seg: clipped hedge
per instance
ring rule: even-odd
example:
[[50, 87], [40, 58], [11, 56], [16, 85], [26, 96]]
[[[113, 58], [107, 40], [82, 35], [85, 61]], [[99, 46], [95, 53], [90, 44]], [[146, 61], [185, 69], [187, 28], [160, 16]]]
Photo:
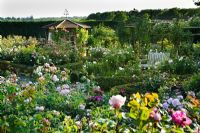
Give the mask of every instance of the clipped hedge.
[[0, 22], [0, 36], [1, 34], [4, 38], [5, 37], [9, 35], [19, 35], [28, 37], [31, 36], [39, 38], [40, 37], [45, 38], [46, 36], [46, 29], [44, 29], [41, 27], [55, 22], [56, 21], [46, 21], [36, 22], [32, 21], [24, 22], [14, 22], [10, 21], [12, 22]]
[[83, 62], [81, 60], [80, 62], [70, 63], [63, 65], [57, 65], [58, 67], [63, 68], [68, 68], [68, 69], [77, 71], [78, 70], [82, 70], [83, 66]]
[[136, 85], [136, 83], [128, 83], [130, 84], [125, 84], [112, 87], [110, 91], [111, 94], [114, 95], [119, 94], [120, 90], [123, 89], [124, 90], [126, 95], [130, 95], [137, 92], [144, 93], [145, 93], [145, 90], [147, 89], [141, 89], [140, 86]]
[[113, 87], [119, 85], [125, 84], [132, 83], [136, 81], [136, 79], [130, 76], [125, 76], [109, 77], [105, 77], [101, 76], [103, 77], [98, 77], [94, 79], [98, 84], [104, 91], [108, 91]]
[[16, 73], [20, 73], [29, 74], [31, 75], [33, 72], [35, 68], [35, 67], [24, 65], [20, 64], [16, 64], [9, 61], [0, 61], [0, 70], [7, 71], [5, 70], [11, 71]]

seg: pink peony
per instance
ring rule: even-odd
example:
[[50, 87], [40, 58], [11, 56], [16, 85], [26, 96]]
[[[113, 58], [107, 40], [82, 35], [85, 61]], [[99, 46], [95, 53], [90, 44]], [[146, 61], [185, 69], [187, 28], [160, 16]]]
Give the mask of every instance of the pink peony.
[[158, 122], [162, 120], [162, 118], [160, 113], [156, 112], [154, 115], [153, 119]]
[[120, 106], [123, 106], [126, 100], [126, 97], [122, 97], [121, 95], [115, 95], [117, 96], [112, 96], [109, 101], [109, 104], [112, 105], [113, 108], [118, 109], [122, 107]]
[[152, 112], [150, 114], [150, 118], [151, 118], [158, 122], [162, 120], [161, 114], [158, 112], [157, 113], [157, 108], [154, 108]]
[[183, 127], [186, 126], [190, 125], [192, 123], [191, 119], [187, 117], [185, 112], [183, 111], [177, 110], [179, 111], [175, 111], [172, 115], [172, 121], [177, 124], [183, 126]]

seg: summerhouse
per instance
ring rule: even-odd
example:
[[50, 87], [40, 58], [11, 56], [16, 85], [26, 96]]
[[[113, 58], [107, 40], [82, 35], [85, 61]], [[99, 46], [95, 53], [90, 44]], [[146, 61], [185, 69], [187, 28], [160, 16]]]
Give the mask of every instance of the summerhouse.
[[46, 41], [47, 39], [49, 43], [50, 42], [52, 41], [52, 35], [54, 32], [63, 31], [67, 33], [65, 37], [66, 38], [61, 38], [66, 40], [65, 41], [71, 42], [73, 44], [77, 43], [76, 42], [76, 33], [77, 29], [82, 28], [86, 29], [86, 30], [90, 29], [90, 26], [89, 26], [82, 24], [74, 22], [68, 19], [66, 19], [60, 22], [57, 22], [43, 26], [42, 28], [46, 29]]

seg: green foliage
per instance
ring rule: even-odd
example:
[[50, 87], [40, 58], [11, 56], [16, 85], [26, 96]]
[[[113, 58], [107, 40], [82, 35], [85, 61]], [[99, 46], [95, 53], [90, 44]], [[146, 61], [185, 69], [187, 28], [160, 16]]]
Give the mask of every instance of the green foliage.
[[185, 91], [193, 91], [197, 94], [200, 94], [200, 73], [199, 73], [192, 75], [189, 79], [189, 80], [184, 83], [184, 84], [185, 88], [184, 86]]
[[180, 46], [183, 41], [190, 42], [190, 33], [186, 31], [183, 30], [183, 28], [185, 25], [185, 23], [177, 20], [178, 21], [174, 21], [176, 22], [171, 26], [171, 30], [170, 39], [174, 45], [174, 47], [176, 51], [180, 51]]
[[142, 45], [150, 43], [150, 33], [152, 28], [151, 21], [151, 20], [148, 14], [146, 14], [142, 17], [137, 19], [139, 20], [136, 21], [135, 27], [136, 37], [136, 41], [137, 41], [142, 44], [144, 44]]
[[82, 29], [78, 29], [77, 32], [77, 42], [78, 44], [82, 44], [82, 45], [86, 44], [87, 41], [89, 36], [88, 34], [88, 30], [81, 28]]
[[161, 46], [161, 50], [165, 50], [163, 49], [166, 48], [166, 41], [169, 40], [170, 34], [169, 35], [170, 31], [170, 24], [166, 23], [157, 23], [159, 24], [155, 24], [153, 27], [153, 40], [156, 42], [160, 41], [159, 43]]
[[[90, 53], [91, 53], [90, 58], [95, 61], [89, 61], [85, 63], [85, 66], [87, 71], [89, 75], [92, 74], [94, 74], [94, 76], [104, 76], [125, 75], [132, 75], [133, 73], [137, 73], [140, 71], [139, 64], [139, 63], [132, 48], [130, 47], [124, 48], [119, 50], [117, 49], [113, 49], [111, 50], [103, 48], [97, 47], [99, 48], [92, 48]], [[96, 55], [100, 55], [99, 57]], [[100, 58], [101, 57], [103, 58]]]
[[115, 47], [117, 46], [119, 42], [118, 43], [118, 38], [114, 30], [110, 28], [101, 26], [97, 27], [95, 27], [92, 32], [90, 36], [88, 41], [88, 45], [93, 46], [99, 46], [108, 47], [106, 48], [111, 47]]
[[164, 51], [171, 52], [172, 48], [173, 48], [173, 44], [166, 38], [163, 38], [163, 40], [158, 42], [157, 43], [162, 47], [160, 48]]
[[194, 50], [193, 54], [194, 58], [198, 61], [200, 58], [200, 43], [196, 43], [198, 44], [193, 44], [193, 50]]
[[0, 46], [0, 57], [2, 60], [6, 60], [13, 61], [15, 63], [31, 65], [35, 64], [36, 58], [34, 55], [34, 54], [36, 51], [37, 44], [38, 44], [36, 39], [31, 37], [27, 39], [25, 37], [19, 36], [12, 36], [14, 37], [8, 36], [7, 38], [3, 38], [1, 41]]
[[113, 21], [126, 22], [127, 21], [129, 17], [127, 16], [126, 12], [117, 12], [114, 18], [113, 17]]
[[30, 36], [39, 38], [40, 37], [44, 38], [46, 37], [45, 34], [46, 30], [41, 27], [49, 24], [56, 22], [54, 21], [45, 21], [37, 22], [33, 21], [25, 22], [21, 21], [23, 22], [12, 22], [12, 21], [10, 22], [6, 21], [4, 22], [0, 21], [0, 35], [2, 35], [4, 37], [11, 35], [19, 35], [28, 37]]
[[118, 16], [118, 14], [122, 13], [126, 15], [129, 18], [139, 16], [143, 16], [145, 14], [149, 14], [151, 19], [156, 19], [171, 20], [175, 18], [183, 19], [187, 19], [192, 17], [194, 16], [198, 16], [199, 14], [199, 8], [189, 9], [172, 8], [170, 9], [147, 9], [139, 11], [135, 9], [132, 10], [128, 12], [120, 11], [111, 12], [95, 13], [90, 14], [87, 18], [89, 20], [111, 20], [116, 17], [113, 16]]
[[123, 84], [134, 82], [134, 78], [127, 76], [117, 76], [113, 77], [98, 77], [94, 79], [103, 90], [110, 90], [112, 87]]
[[190, 20], [189, 25], [194, 27], [196, 27], [194, 26], [199, 27], [200, 25], [200, 17], [194, 17]]
[[161, 65], [160, 69], [162, 70], [160, 71], [168, 72], [172, 74], [177, 74], [181, 75], [188, 74], [192, 74], [198, 71], [198, 67], [195, 61], [194, 61], [187, 57], [185, 58], [186, 57], [181, 57], [178, 59], [174, 59], [173, 62], [166, 61], [163, 65]]

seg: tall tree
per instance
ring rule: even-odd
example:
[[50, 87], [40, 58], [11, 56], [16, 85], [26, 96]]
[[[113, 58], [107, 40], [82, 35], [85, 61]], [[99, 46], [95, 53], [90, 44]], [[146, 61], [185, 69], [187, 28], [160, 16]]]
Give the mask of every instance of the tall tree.
[[193, 0], [195, 5], [198, 6], [200, 6], [200, 0]]

